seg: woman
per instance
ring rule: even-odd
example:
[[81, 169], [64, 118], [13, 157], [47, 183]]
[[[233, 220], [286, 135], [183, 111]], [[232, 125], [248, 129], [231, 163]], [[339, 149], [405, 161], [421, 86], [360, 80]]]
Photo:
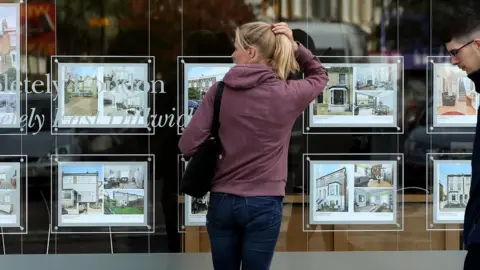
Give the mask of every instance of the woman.
[[[219, 162], [211, 193], [207, 218], [207, 229], [210, 238], [214, 269], [221, 270], [240, 269], [240, 264], [244, 270], [264, 270], [269, 269], [274, 252], [280, 229], [287, 176], [287, 165], [288, 147], [292, 128], [295, 121], [312, 101], [322, 92], [328, 81], [328, 74], [317, 59], [302, 45], [293, 41], [292, 32], [284, 22], [272, 25], [262, 22], [254, 22], [240, 26], [236, 31], [235, 50], [232, 56], [236, 64], [224, 77], [225, 86], [221, 104], [219, 137], [222, 143], [222, 158]], [[184, 131], [179, 143], [180, 150], [186, 156], [191, 156], [197, 148], [209, 135], [213, 112], [213, 105], [217, 84], [214, 84], [207, 92], [201, 104]], [[285, 80], [289, 75], [299, 70], [300, 67], [305, 74], [305, 80]]]

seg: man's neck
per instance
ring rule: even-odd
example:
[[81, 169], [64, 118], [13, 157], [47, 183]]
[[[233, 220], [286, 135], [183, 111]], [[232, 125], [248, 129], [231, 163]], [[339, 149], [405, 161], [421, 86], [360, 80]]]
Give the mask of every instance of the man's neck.
[[480, 69], [474, 72], [469, 74], [468, 77], [469, 78], [475, 83], [476, 91], [479, 92], [480, 90]]

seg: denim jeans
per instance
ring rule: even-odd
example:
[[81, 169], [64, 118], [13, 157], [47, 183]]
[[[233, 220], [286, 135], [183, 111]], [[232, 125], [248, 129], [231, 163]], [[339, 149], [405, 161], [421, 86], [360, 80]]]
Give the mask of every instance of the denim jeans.
[[209, 206], [207, 216], [207, 228], [210, 240], [214, 270], [239, 270], [241, 265], [241, 270], [269, 270], [278, 238], [283, 214], [283, 197], [279, 196], [271, 196], [241, 197], [223, 193], [216, 193], [212, 192], [210, 196]]

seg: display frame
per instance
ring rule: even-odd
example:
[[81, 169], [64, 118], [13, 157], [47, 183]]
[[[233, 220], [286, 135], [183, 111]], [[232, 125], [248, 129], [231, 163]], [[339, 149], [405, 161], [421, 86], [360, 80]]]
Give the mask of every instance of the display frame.
[[[194, 110], [189, 108], [188, 100], [188, 86], [186, 89], [185, 85], [188, 85], [188, 74], [187, 69], [190, 67], [197, 67], [224, 68], [229, 67], [231, 68], [235, 65], [231, 56], [177, 56], [177, 106], [176, 110], [178, 123], [177, 128], [177, 134], [181, 135], [184, 129], [190, 120], [191, 111]], [[207, 77], [206, 83], [209, 83], [208, 78], [219, 77], [218, 74], [212, 74], [202, 77]], [[223, 78], [224, 74], [221, 77]]]
[[[464, 72], [450, 63], [451, 56], [427, 56], [427, 75], [426, 84], [427, 88], [426, 101], [426, 134], [474, 134], [475, 132], [476, 121], [478, 112], [474, 115], [455, 111], [456, 105], [453, 106], [453, 110], [449, 110], [450, 106], [442, 106], [446, 109], [440, 108], [436, 109], [440, 99], [437, 89], [438, 83], [436, 79], [440, 68], [449, 68], [455, 70], [451, 72], [457, 73], [457, 79], [461, 77], [466, 78], [465, 82], [471, 80], [466, 77], [466, 72]], [[442, 109], [446, 112], [441, 115], [450, 114], [450, 115], [443, 117], [446, 119], [443, 121], [451, 123], [453, 118], [457, 118], [462, 117], [465, 122], [470, 122], [472, 123], [454, 124], [438, 123], [438, 111]], [[449, 96], [449, 89], [455, 87], [455, 83], [450, 82], [447, 86], [447, 97], [442, 97], [442, 105], [447, 102], [451, 103], [451, 95]], [[477, 104], [475, 105], [470, 104], [473, 110], [477, 109], [480, 98], [480, 94], [477, 93], [473, 93]], [[466, 92], [467, 90], [464, 84], [465, 96], [465, 107], [468, 107], [468, 101], [472, 102], [470, 97]], [[455, 104], [461, 98], [459, 96], [460, 88], [456, 93], [454, 100]], [[449, 80], [447, 76], [444, 80]], [[475, 87], [472, 81], [472, 87]], [[460, 73], [464, 73], [462, 77]]]
[[[403, 56], [316, 56], [327, 70], [333, 68], [347, 68], [352, 70], [347, 72], [338, 74], [338, 83], [326, 86], [325, 90], [309, 105], [303, 114], [302, 120], [303, 130], [303, 134], [394, 134], [396, 135], [403, 134], [404, 120], [404, 68]], [[381, 81], [381, 86], [385, 86], [383, 90], [361, 89], [356, 89], [361, 80], [355, 68], [368, 68], [372, 69], [370, 75], [374, 76], [373, 70], [380, 67], [391, 67], [387, 72], [388, 83]], [[359, 117], [361, 107], [364, 107], [364, 114], [380, 114], [377, 121], [384, 121], [388, 120], [382, 114], [391, 112], [391, 124], [386, 123], [373, 125], [360, 123], [365, 122], [354, 117]], [[389, 91], [393, 91], [393, 94], [389, 94], [393, 99], [391, 107], [383, 104], [377, 105], [377, 99], [381, 101], [380, 96], [385, 93], [388, 94]], [[325, 97], [328, 103], [325, 104], [324, 93], [336, 93], [335, 90], [339, 90], [342, 93], [347, 93], [346, 99], [344, 94], [337, 98], [341, 101], [334, 101], [330, 95]], [[372, 84], [375, 78], [370, 79], [372, 80], [363, 79], [369, 82], [361, 88], [376, 87]], [[340, 126], [337, 124], [340, 118], [351, 121], [351, 123]], [[359, 101], [359, 92], [363, 96], [367, 96], [367, 104], [360, 105], [364, 100]], [[370, 99], [374, 100], [375, 108], [370, 108]], [[320, 111], [326, 113], [325, 115], [315, 115], [315, 111]], [[333, 73], [329, 71], [329, 78], [331, 78]], [[346, 61], [346, 63], [341, 63], [338, 61]], [[387, 87], [393, 89], [387, 91]], [[318, 103], [320, 96], [322, 101]], [[338, 102], [344, 102], [337, 106]], [[344, 75], [342, 80], [340, 75]], [[397, 92], [395, 96], [395, 88]]]
[[[19, 235], [28, 234], [28, 155], [0, 155], [0, 166], [10, 166], [14, 165], [15, 173], [15, 190], [16, 202], [19, 210], [13, 210], [16, 212], [15, 223], [5, 224], [0, 224], [0, 235]], [[12, 192], [9, 188], [5, 193]], [[15, 205], [13, 205], [13, 209], [15, 209]], [[2, 215], [3, 217], [7, 215]], [[3, 207], [2, 203], [1, 207]]]
[[[404, 178], [404, 157], [402, 153], [382, 153], [362, 154], [340, 153], [331, 154], [315, 153], [305, 153], [302, 158], [303, 164], [303, 189], [308, 192], [308, 199], [306, 193], [303, 194], [303, 212], [302, 216], [303, 232], [362, 231], [403, 231], [404, 225]], [[378, 173], [378, 168], [382, 172], [380, 164], [390, 164], [392, 170], [391, 174], [392, 180], [389, 187], [388, 181], [378, 180], [380, 187], [370, 186], [363, 187], [363, 182], [356, 185], [357, 179], [353, 178], [352, 183], [348, 181], [349, 174], [355, 175], [351, 168], [341, 168], [345, 174], [343, 187], [345, 188], [344, 194], [345, 200], [344, 204], [348, 209], [343, 216], [351, 218], [355, 210], [355, 205], [356, 191], [363, 192], [385, 190], [390, 193], [389, 200], [391, 200], [391, 210], [392, 219], [386, 220], [386, 214], [384, 220], [378, 220], [375, 222], [357, 219], [344, 222], [338, 222], [338, 220], [323, 221], [315, 221], [315, 216], [309, 207], [307, 216], [305, 206], [312, 205], [316, 202], [316, 196], [310, 188], [316, 181], [313, 176], [315, 164], [326, 165], [338, 164], [349, 165], [362, 165], [358, 168], [368, 167], [371, 163], [375, 165], [375, 173]], [[333, 225], [334, 229], [328, 230], [322, 229], [326, 225]], [[382, 204], [375, 210], [383, 210], [384, 205]], [[371, 181], [377, 179], [371, 179], [367, 183], [369, 186]], [[320, 227], [321, 229], [312, 229], [312, 227]], [[335, 171], [326, 175], [333, 174]], [[356, 213], [364, 212], [363, 210]], [[350, 173], [347, 174], [347, 169]], [[330, 214], [335, 212], [331, 211]]]
[[[50, 160], [51, 164], [51, 196], [50, 206], [52, 210], [51, 219], [51, 233], [58, 234], [100, 234], [104, 233], [123, 234], [137, 233], [148, 234], [155, 233], [155, 154], [149, 154], [128, 155], [114, 154], [82, 155], [68, 154], [66, 155], [52, 155]], [[102, 222], [90, 223], [81, 222], [74, 224], [74, 222], [67, 223], [61, 222], [63, 215], [68, 215], [68, 211], [65, 209], [66, 214], [63, 213], [62, 203], [59, 199], [60, 194], [64, 192], [59, 184], [61, 171], [61, 166], [80, 167], [93, 167], [102, 168], [97, 170], [97, 178], [104, 178], [100, 181], [102, 186], [95, 187], [99, 196], [103, 196], [101, 204], [102, 213], [95, 216], [108, 216], [105, 212], [105, 205], [107, 196], [111, 200], [110, 204], [120, 212], [118, 213], [131, 211], [134, 215], [141, 210], [142, 217], [132, 217], [132, 222], [128, 224], [124, 222], [107, 223], [107, 221]], [[143, 181], [139, 182], [135, 177], [125, 176], [117, 176], [116, 181], [108, 181], [109, 189], [105, 185], [105, 167], [117, 167], [115, 166], [144, 167], [143, 173], [140, 174]], [[67, 190], [73, 190], [77, 194], [81, 194], [73, 202], [77, 201], [77, 207], [78, 213], [73, 215], [72, 220], [81, 218], [79, 198], [83, 197], [82, 192], [88, 199], [88, 190], [77, 192], [74, 187]], [[118, 204], [118, 200], [114, 199], [115, 193], [119, 193], [120, 201], [122, 203], [122, 194], [127, 193], [126, 198], [127, 204], [123, 203]], [[96, 209], [87, 202], [87, 206], [82, 207], [87, 216], [90, 209]], [[85, 172], [79, 172], [75, 169], [69, 168], [73, 172], [66, 172], [69, 174], [85, 174]], [[141, 206], [137, 205], [132, 206], [131, 202], [135, 203], [138, 199], [142, 204]], [[124, 188], [131, 185], [142, 186], [139, 188]], [[83, 184], [75, 181], [69, 184]], [[117, 168], [118, 172], [121, 175], [121, 170]], [[132, 169], [128, 169], [130, 175]], [[120, 190], [127, 190], [125, 193]], [[100, 200], [97, 197], [96, 203]], [[129, 199], [132, 194], [132, 200]], [[59, 213], [61, 208], [62, 214]], [[107, 190], [111, 191], [109, 194]]]
[[[445, 174], [445, 170], [457, 169], [468, 172], [465, 174], [457, 174], [471, 178], [471, 161], [472, 153], [427, 153], [426, 159], [427, 169], [427, 191], [429, 188], [428, 184], [432, 182], [433, 190], [431, 202], [430, 204], [427, 197], [426, 204], [426, 231], [459, 231], [463, 229], [459, 228], [449, 228], [448, 225], [463, 225], [463, 221], [465, 209], [458, 211], [445, 211], [441, 214], [440, 203], [440, 191], [444, 189], [439, 187], [445, 185], [448, 193], [448, 183], [441, 181], [440, 177]], [[453, 179], [463, 182], [462, 191], [465, 187], [465, 179]], [[442, 171], [441, 165], [446, 165], [444, 170]], [[463, 192], [468, 196], [471, 194], [468, 192]], [[463, 200], [463, 195], [458, 197]], [[469, 187], [471, 182], [467, 183]], [[467, 203], [465, 202], [465, 208]]]
[[[181, 153], [177, 156], [178, 164], [178, 179], [177, 183], [178, 191], [179, 198], [177, 206], [178, 216], [178, 233], [185, 233], [188, 228], [197, 227], [197, 232], [206, 233], [206, 212], [208, 209], [208, 202], [206, 202], [206, 209], [202, 209], [203, 214], [193, 214], [191, 205], [193, 198], [190, 196], [181, 192], [180, 189], [180, 184], [188, 162]], [[209, 200], [210, 196], [210, 193], [207, 193], [204, 197], [204, 199]]]
[[[52, 55], [51, 60], [51, 80], [49, 86], [52, 90], [51, 107], [51, 135], [155, 135], [156, 119], [155, 103], [156, 95], [164, 93], [163, 81], [155, 79], [155, 56], [70, 56]], [[89, 80], [91, 84], [96, 86], [96, 100], [87, 103], [92, 103], [93, 109], [96, 113], [89, 116], [85, 115], [63, 116], [62, 112], [64, 107], [65, 96], [64, 89], [65, 73], [66, 68], [75, 69], [77, 75], [84, 72], [88, 76], [88, 68], [96, 70], [90, 70], [97, 78]], [[128, 74], [126, 79], [114, 79], [114, 67], [125, 69]], [[104, 113], [105, 107], [109, 104], [116, 107], [110, 113], [115, 114], [119, 112], [124, 115], [98, 115]], [[142, 70], [143, 80], [134, 78], [133, 71], [128, 72], [127, 68]], [[84, 93], [78, 91], [79, 81], [68, 80], [73, 82], [74, 92], [78, 92], [77, 98], [83, 98]], [[127, 95], [130, 91], [140, 101], [140, 105], [124, 104], [134, 99]], [[116, 102], [115, 94], [126, 93], [122, 102]], [[114, 90], [117, 84], [127, 86], [118, 91]], [[112, 69], [110, 74], [104, 73], [105, 69]], [[70, 124], [61, 124], [63, 120], [70, 121]], [[104, 122], [108, 120], [108, 124], [99, 124], [100, 120]], [[133, 93], [135, 88], [140, 94]], [[123, 72], [117, 72], [121, 78]], [[71, 124], [74, 121], [82, 124]], [[106, 86], [111, 89], [105, 91]], [[72, 104], [71, 112], [75, 108]], [[160, 89], [156, 88], [159, 82]], [[81, 70], [82, 66], [87, 70]], [[72, 119], [64, 119], [69, 116]], [[84, 80], [82, 85], [86, 85]]]
[[[185, 227], [190, 226], [195, 226], [197, 227], [202, 226], [206, 226], [206, 212], [208, 209], [208, 202], [210, 198], [210, 194], [209, 192], [201, 199], [194, 198], [188, 195], [184, 195], [184, 208], [185, 206], [184, 213], [184, 225]], [[205, 213], [197, 214], [193, 213], [193, 209], [192, 205], [196, 202], [198, 201], [202, 201], [207, 200], [206, 202], [202, 202], [201, 204], [205, 204]]]
[[[27, 43], [27, 35], [21, 31], [22, 25], [27, 23], [26, 9], [24, 9], [24, 14], [22, 14], [21, 2], [19, 3], [0, 3], [0, 8], [15, 8], [15, 27], [16, 43], [15, 50], [12, 50], [17, 57], [13, 58], [16, 63], [11, 64], [16, 68], [15, 85], [15, 89], [11, 89], [13, 82], [9, 82], [11, 85], [7, 85], [9, 92], [15, 92], [13, 93], [3, 93], [0, 95], [15, 95], [15, 106], [16, 112], [12, 116], [5, 115], [1, 116], [0, 125], [0, 136], [5, 135], [26, 135], [29, 127], [29, 117], [35, 116], [33, 111], [30, 116], [27, 107], [28, 102], [27, 102], [29, 90], [27, 61], [28, 57], [28, 50], [27, 46], [24, 46], [25, 50], [24, 52], [21, 48], [22, 46]], [[5, 120], [9, 120], [9, 118], [13, 118], [13, 122], [5, 125], [3, 124]], [[4, 92], [5, 85], [1, 85], [0, 92]], [[9, 102], [5, 100], [5, 106], [6, 108]], [[18, 132], [13, 131], [17, 128]], [[8, 81], [8, 73], [6, 77]], [[23, 16], [24, 21], [21, 20]]]

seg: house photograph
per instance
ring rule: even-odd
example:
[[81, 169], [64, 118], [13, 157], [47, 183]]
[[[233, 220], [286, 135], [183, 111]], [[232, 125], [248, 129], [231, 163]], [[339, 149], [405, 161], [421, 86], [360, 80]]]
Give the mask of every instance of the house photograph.
[[393, 188], [354, 188], [354, 212], [367, 212], [388, 213], [392, 213], [394, 205], [393, 196]]
[[0, 163], [0, 190], [15, 190], [17, 186], [17, 182], [19, 179], [19, 166], [5, 165], [1, 165]]
[[14, 215], [18, 209], [16, 208], [18, 207], [17, 202], [17, 195], [16, 191], [7, 191], [3, 190], [1, 191], [0, 192], [0, 215]]
[[354, 100], [353, 89], [353, 67], [335, 66], [325, 67], [329, 75], [329, 81], [324, 90], [313, 102], [313, 115], [317, 116], [330, 115], [353, 115], [353, 104]]
[[142, 92], [150, 86], [145, 86], [145, 83], [149, 83], [147, 74], [148, 66], [147, 64], [121, 64], [123, 65], [115, 64], [104, 64], [103, 73], [103, 92]]
[[109, 215], [133, 215], [144, 214], [144, 190], [138, 190], [140, 189], [132, 190], [126, 190], [124, 189], [120, 190], [116, 190], [108, 189], [104, 191], [104, 214]]
[[351, 172], [347, 171], [347, 166], [343, 164], [314, 164], [314, 184], [315, 212], [348, 212], [347, 174]]
[[436, 106], [437, 104], [436, 111], [437, 116], [444, 115], [444, 116], [475, 115], [477, 113], [476, 109], [479, 106], [478, 99], [474, 84], [467, 76], [466, 72], [455, 66], [451, 65], [436, 64], [434, 67], [434, 95]]
[[226, 64], [228, 65], [214, 64], [185, 64], [185, 74], [184, 97], [185, 95], [184, 114], [191, 116], [195, 112], [202, 100], [205, 94], [217, 81], [221, 81], [225, 75], [231, 68], [234, 65]]
[[[17, 24], [19, 20], [19, 11], [17, 7], [13, 6], [3, 6], [0, 10], [0, 77], [4, 78], [6, 74], [8, 79], [6, 86], [9, 88], [13, 85], [10, 84], [17, 79], [17, 73], [20, 72], [19, 67], [20, 67], [19, 56], [17, 52], [19, 48], [19, 42], [20, 38], [19, 29], [17, 29]], [[7, 91], [16, 91], [16, 89], [8, 89]]]
[[64, 73], [65, 77], [63, 82], [64, 86], [64, 116], [96, 116], [98, 112], [98, 86], [97, 82], [98, 70], [98, 66], [67, 66]]
[[145, 184], [146, 178], [145, 165], [106, 165], [103, 167], [104, 185], [104, 189], [143, 189]]
[[62, 215], [103, 215], [103, 171], [101, 165], [59, 165], [60, 174], [59, 178], [60, 192], [59, 197], [62, 210]]
[[354, 115], [365, 116], [392, 116], [394, 112], [394, 106], [396, 106], [396, 96], [394, 91], [377, 90], [372, 90], [368, 91], [355, 91], [354, 110]]
[[461, 162], [457, 163], [442, 163], [438, 164], [438, 180], [434, 182], [438, 184], [438, 206], [440, 211], [445, 212], [461, 212], [465, 211], [467, 201], [468, 203], [471, 181], [471, 166], [470, 162]]
[[200, 198], [197, 198], [191, 197], [191, 205], [190, 210], [191, 208], [191, 215], [206, 215], [207, 213], [210, 195], [208, 192], [204, 197]]
[[354, 187], [375, 187], [379, 188], [393, 187], [394, 171], [393, 164], [370, 164], [354, 164]]
[[396, 72], [396, 69], [394, 65], [374, 64], [363, 64], [355, 67], [355, 86], [356, 90], [360, 91], [365, 90], [371, 91], [376, 90], [383, 90], [392, 91], [395, 89], [394, 72]]

